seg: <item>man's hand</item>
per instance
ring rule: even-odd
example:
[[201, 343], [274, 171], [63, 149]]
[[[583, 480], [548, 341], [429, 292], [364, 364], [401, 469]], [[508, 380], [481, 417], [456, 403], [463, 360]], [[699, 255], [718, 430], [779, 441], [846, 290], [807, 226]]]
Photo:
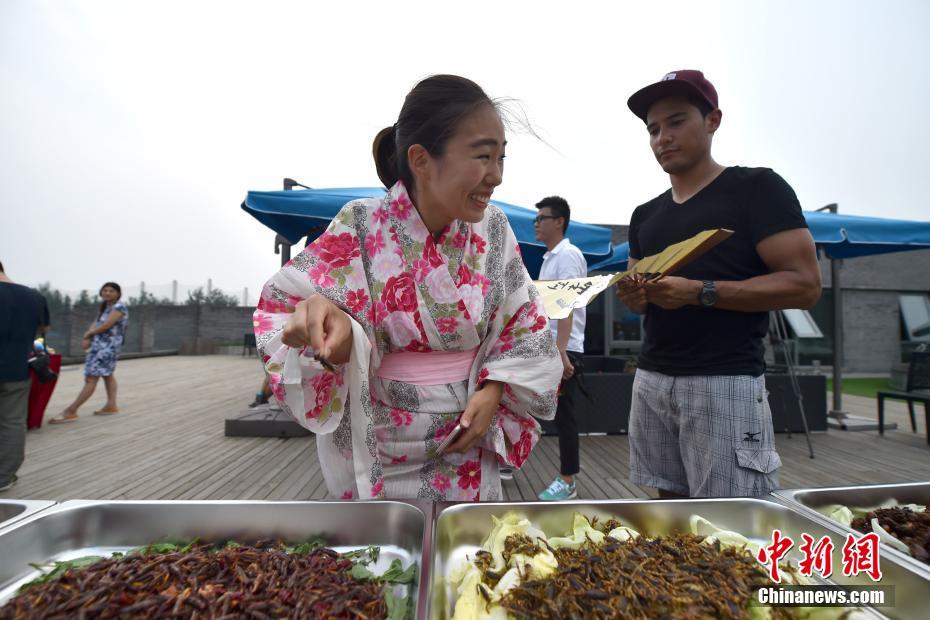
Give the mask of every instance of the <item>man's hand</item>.
[[561, 351], [561, 358], [563, 365], [563, 374], [562, 376], [563, 380], [567, 380], [571, 378], [575, 373], [575, 369], [566, 351]]
[[703, 284], [701, 281], [672, 276], [668, 276], [658, 280], [646, 282], [645, 292], [648, 302], [669, 310], [677, 309], [687, 305], [693, 305], [698, 303]]
[[299, 302], [284, 328], [282, 335], [282, 343], [292, 347], [301, 347], [309, 345], [315, 353], [332, 364], [342, 364], [348, 362], [352, 345], [352, 331], [350, 319], [343, 311], [327, 299], [317, 294], [313, 294], [308, 298]]
[[483, 439], [499, 406], [503, 391], [503, 383], [494, 380], [485, 382], [481, 388], [475, 392], [469, 400], [459, 422], [465, 429], [458, 438], [443, 453], [457, 452], [463, 453], [468, 451]]
[[647, 308], [648, 302], [645, 288], [633, 281], [624, 279], [617, 283], [616, 288], [616, 294], [619, 300], [633, 312], [637, 314], [644, 314]]

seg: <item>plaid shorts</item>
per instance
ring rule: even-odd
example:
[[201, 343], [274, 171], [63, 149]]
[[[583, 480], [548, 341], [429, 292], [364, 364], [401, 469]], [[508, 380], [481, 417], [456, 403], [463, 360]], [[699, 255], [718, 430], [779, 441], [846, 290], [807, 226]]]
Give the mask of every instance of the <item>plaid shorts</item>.
[[693, 497], [756, 497], [766, 495], [778, 486], [777, 473], [781, 460], [775, 449], [772, 421], [763, 376], [695, 376], [677, 377], [639, 369], [635, 376], [629, 425], [631, 479], [635, 483]]

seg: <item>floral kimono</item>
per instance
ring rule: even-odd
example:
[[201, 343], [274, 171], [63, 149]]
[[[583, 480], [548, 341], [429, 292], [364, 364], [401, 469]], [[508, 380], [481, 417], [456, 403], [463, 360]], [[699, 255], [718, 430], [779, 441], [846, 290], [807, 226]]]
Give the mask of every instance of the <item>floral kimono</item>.
[[[437, 500], [501, 500], [499, 464], [521, 467], [541, 434], [536, 418], [552, 419], [562, 367], [539, 297], [523, 265], [516, 240], [503, 212], [490, 204], [481, 223], [454, 222], [434, 241], [400, 181], [382, 198], [348, 202], [324, 233], [266, 283], [253, 319], [258, 344], [275, 397], [294, 419], [317, 435], [318, 456], [330, 495], [337, 498], [427, 498]], [[353, 344], [349, 361], [332, 372], [314, 360], [312, 348], [295, 349], [281, 344], [282, 331], [296, 304], [316, 292], [344, 310], [351, 319]], [[501, 403], [482, 442], [466, 453], [437, 455], [437, 448], [456, 424], [475, 388], [490, 379], [505, 383]]]

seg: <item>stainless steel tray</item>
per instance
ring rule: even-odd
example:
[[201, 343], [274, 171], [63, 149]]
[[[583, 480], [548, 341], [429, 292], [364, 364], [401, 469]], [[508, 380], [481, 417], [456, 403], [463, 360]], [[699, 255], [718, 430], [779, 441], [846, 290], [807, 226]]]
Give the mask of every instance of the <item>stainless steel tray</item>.
[[[800, 533], [807, 533], [818, 539], [826, 535], [830, 536], [835, 549], [841, 549], [846, 536], [840, 529], [822, 521], [811, 520], [782, 504], [762, 499], [707, 499], [701, 500], [595, 501], [584, 502], [485, 504], [456, 504], [439, 506], [433, 528], [432, 563], [429, 575], [430, 601], [427, 617], [440, 619], [450, 617], [454, 608], [455, 592], [446, 579], [449, 572], [468, 556], [472, 557], [491, 529], [491, 516], [501, 517], [511, 512], [523, 515], [547, 533], [569, 533], [575, 512], [604, 519], [615, 516], [641, 532], [652, 535], [689, 531], [688, 518], [697, 513], [720, 527], [739, 532], [757, 542], [771, 543], [772, 530], [776, 528], [800, 542]], [[883, 577], [880, 585], [895, 585], [895, 608], [881, 608], [875, 615], [896, 618], [926, 618], [926, 597], [930, 592], [930, 581], [905, 568], [897, 562], [883, 556], [881, 562]], [[866, 576], [847, 578], [842, 576], [842, 571], [834, 571], [832, 582], [845, 585], [876, 585]], [[792, 551], [792, 559], [797, 560], [798, 541]]]
[[118, 502], [77, 500], [66, 502], [18, 522], [0, 534], [0, 606], [12, 597], [20, 586], [39, 575], [30, 565], [91, 555], [103, 555], [161, 541], [194, 539], [223, 541], [232, 539], [243, 542], [272, 538], [300, 542], [321, 535], [330, 547], [342, 551], [376, 545], [381, 547], [379, 562], [372, 568], [376, 573], [385, 570], [393, 559], [400, 559], [405, 567], [415, 562], [418, 567], [413, 599], [418, 611], [423, 571], [423, 546], [431, 513], [430, 507], [410, 502], [375, 501], [369, 502], [135, 501]]
[[[890, 499], [903, 503], [911, 503], [930, 506], [930, 482], [886, 484], [858, 486], [831, 487], [781, 490], [774, 492], [775, 497], [790, 506], [813, 518], [824, 521], [849, 532], [855, 531], [819, 513], [816, 509], [831, 504], [840, 504], [856, 507], [869, 507], [878, 505]], [[883, 544], [881, 553], [894, 558], [911, 569], [930, 579], [930, 566], [890, 546]]]
[[31, 515], [54, 505], [55, 501], [25, 500], [5, 500], [0, 500], [0, 531], [16, 522], [21, 520]]

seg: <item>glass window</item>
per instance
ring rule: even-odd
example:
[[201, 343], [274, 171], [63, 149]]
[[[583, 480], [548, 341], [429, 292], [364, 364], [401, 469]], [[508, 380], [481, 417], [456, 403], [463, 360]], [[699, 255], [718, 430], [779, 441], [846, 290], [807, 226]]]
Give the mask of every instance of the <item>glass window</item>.
[[641, 342], [643, 337], [642, 322], [642, 316], [633, 312], [618, 299], [616, 295], [612, 295], [608, 304], [612, 306], [611, 317], [611, 336], [613, 342]]
[[812, 315], [808, 311], [800, 309], [787, 309], [781, 311], [788, 324], [796, 337], [801, 338], [822, 338], [823, 335]]
[[801, 338], [797, 339], [798, 360], [801, 365], [812, 365], [815, 361], [825, 365], [833, 365], [833, 293], [831, 289], [827, 288], [822, 291], [821, 298], [809, 313], [815, 323], [819, 327], [823, 337], [819, 338]]
[[914, 341], [930, 341], [930, 296], [918, 294], [905, 294], [899, 296], [899, 302], [906, 340]]

